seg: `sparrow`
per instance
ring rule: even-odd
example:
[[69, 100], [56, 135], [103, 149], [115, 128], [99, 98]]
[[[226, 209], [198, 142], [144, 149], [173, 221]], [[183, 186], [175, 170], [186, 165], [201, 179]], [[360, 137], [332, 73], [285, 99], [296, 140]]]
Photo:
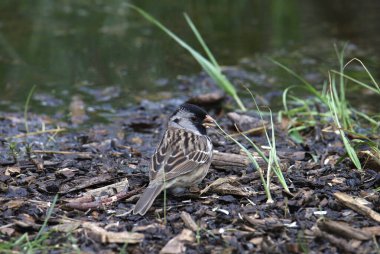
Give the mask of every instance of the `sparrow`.
[[213, 146], [211, 141], [206, 132], [206, 129], [214, 126], [214, 119], [207, 114], [201, 107], [186, 103], [180, 106], [169, 118], [167, 129], [164, 134], [162, 139], [155, 151], [151, 159], [149, 174], [149, 184], [134, 207], [133, 214], [137, 214], [144, 215], [152, 205], [157, 196], [165, 189], [189, 187], [200, 183], [206, 175], [211, 163], [213, 151]]

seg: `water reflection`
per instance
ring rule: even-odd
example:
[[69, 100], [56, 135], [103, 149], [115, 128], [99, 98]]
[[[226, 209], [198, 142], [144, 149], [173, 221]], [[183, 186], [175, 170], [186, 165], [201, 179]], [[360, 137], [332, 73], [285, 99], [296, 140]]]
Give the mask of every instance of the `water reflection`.
[[[41, 112], [54, 112], [58, 110], [49, 104], [39, 102], [50, 96], [59, 102], [55, 107], [67, 109], [72, 97], [79, 93], [89, 105], [96, 105], [100, 99], [92, 93], [98, 93], [109, 87], [116, 93], [107, 102], [113, 105], [126, 105], [133, 102], [137, 95], [150, 94], [150, 98], [158, 91], [175, 89], [173, 80], [178, 75], [188, 75], [199, 72], [200, 68], [188, 54], [165, 35], [128, 8], [125, 1], [118, 0], [108, 1], [104, 0], [90, 1], [79, 0], [63, 1], [38, 0], [34, 1], [0, 1], [0, 110], [20, 110], [31, 87], [36, 84], [38, 88], [33, 104], [35, 110]], [[193, 45], [196, 43], [181, 14], [186, 11], [192, 18], [220, 62], [225, 65], [236, 65], [244, 59], [250, 59], [260, 72], [266, 69], [260, 67], [260, 62], [265, 61], [263, 54], [272, 56], [278, 53], [296, 69], [303, 71], [304, 65], [294, 58], [294, 54], [300, 54], [302, 58], [310, 57], [315, 63], [311, 65], [315, 72], [320, 70], [319, 65], [336, 63], [332, 47], [332, 40], [349, 40], [357, 46], [353, 53], [365, 56], [370, 69], [376, 72], [380, 41], [379, 30], [380, 22], [378, 14], [380, 1], [368, 1], [361, 3], [342, 1], [295, 1], [263, 1], [234, 0], [214, 1], [167, 1], [154, 2], [145, 0], [136, 2], [139, 6], [152, 14]], [[291, 80], [272, 84], [286, 86]]]

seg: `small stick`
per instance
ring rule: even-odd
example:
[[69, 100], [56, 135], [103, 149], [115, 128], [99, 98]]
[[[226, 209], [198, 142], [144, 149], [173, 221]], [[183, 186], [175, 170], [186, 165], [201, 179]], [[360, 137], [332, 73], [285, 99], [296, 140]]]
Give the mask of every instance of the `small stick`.
[[94, 157], [94, 156], [92, 153], [88, 152], [83, 152], [67, 151], [63, 151], [45, 150], [34, 150], [30, 152], [36, 154], [53, 154], [70, 155], [75, 155], [81, 158], [88, 159], [90, 159]]
[[115, 202], [124, 199], [131, 197], [135, 195], [140, 192], [140, 190], [144, 188], [145, 187], [143, 187], [127, 192], [128, 191], [123, 191], [113, 196], [109, 197], [103, 198], [100, 200], [86, 203], [80, 202], [71, 202], [69, 203], [64, 205], [64, 207], [77, 210], [86, 211], [89, 209], [100, 209], [104, 206], [110, 205]]
[[349, 226], [347, 223], [329, 220], [328, 219], [324, 219], [317, 222], [318, 227], [322, 230], [328, 232], [333, 233], [336, 235], [341, 236], [349, 240], [351, 239], [364, 240], [368, 240], [372, 238], [372, 236], [364, 231], [360, 229]]
[[368, 207], [358, 202], [354, 197], [347, 194], [340, 192], [338, 192], [333, 195], [338, 199], [338, 200], [346, 206], [357, 212], [374, 220], [380, 223], [380, 214]]
[[328, 241], [334, 245], [345, 253], [356, 253], [357, 250], [352, 247], [349, 243], [349, 242], [344, 239], [336, 237], [333, 235], [321, 231], [320, 229], [316, 228], [313, 231], [315, 236], [322, 238]]
[[47, 133], [57, 133], [62, 132], [67, 130], [63, 128], [55, 128], [57, 129], [53, 129], [38, 131], [25, 133], [16, 135], [9, 137], [5, 138], [8, 139], [17, 138], [21, 138], [29, 136], [37, 135]]
[[262, 126], [261, 127], [257, 127], [253, 128], [250, 129], [245, 131], [232, 134], [230, 134], [231, 137], [235, 137], [239, 136], [243, 134], [245, 135], [250, 134], [257, 134], [264, 133], [262, 132], [266, 129]]

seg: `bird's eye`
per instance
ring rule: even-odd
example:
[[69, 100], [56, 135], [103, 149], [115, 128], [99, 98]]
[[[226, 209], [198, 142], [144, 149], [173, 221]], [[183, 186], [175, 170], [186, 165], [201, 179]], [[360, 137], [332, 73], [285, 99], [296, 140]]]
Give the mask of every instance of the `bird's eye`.
[[192, 116], [191, 119], [193, 122], [197, 121], [197, 117], [196, 116]]
[[175, 123], [179, 123], [179, 119], [177, 118], [173, 120]]

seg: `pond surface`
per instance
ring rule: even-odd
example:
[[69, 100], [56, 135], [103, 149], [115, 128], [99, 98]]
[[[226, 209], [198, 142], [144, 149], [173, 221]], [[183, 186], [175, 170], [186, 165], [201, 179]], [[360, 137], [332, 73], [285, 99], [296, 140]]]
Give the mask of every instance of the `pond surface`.
[[[92, 112], [111, 112], [114, 107], [125, 107], [143, 99], [157, 100], [167, 97], [180, 96], [179, 81], [186, 77], [199, 74], [200, 68], [190, 55], [159, 30], [127, 6], [127, 1], [116, 0], [110, 1], [103, 0], [91, 1], [78, 0], [66, 1], [51, 1], [47, 0], [23, 1], [0, 1], [0, 111], [22, 111], [28, 94], [32, 87], [37, 86], [31, 101], [30, 111], [41, 113], [68, 115], [70, 105], [78, 99]], [[250, 77], [246, 83], [254, 92], [265, 93], [273, 90], [280, 91], [297, 81], [269, 62], [266, 57], [278, 59], [315, 84], [320, 84], [327, 76], [327, 70], [338, 67], [333, 45], [348, 41], [347, 57], [360, 57], [375, 77], [379, 77], [380, 37], [380, 1], [353, 2], [339, 1], [243, 1], [162, 1], [155, 3], [147, 1], [133, 1], [159, 20], [192, 45], [198, 45], [181, 14], [186, 11], [192, 19], [222, 66], [237, 66], [239, 70], [244, 70], [243, 74]], [[374, 110], [380, 104], [369, 103]]]

